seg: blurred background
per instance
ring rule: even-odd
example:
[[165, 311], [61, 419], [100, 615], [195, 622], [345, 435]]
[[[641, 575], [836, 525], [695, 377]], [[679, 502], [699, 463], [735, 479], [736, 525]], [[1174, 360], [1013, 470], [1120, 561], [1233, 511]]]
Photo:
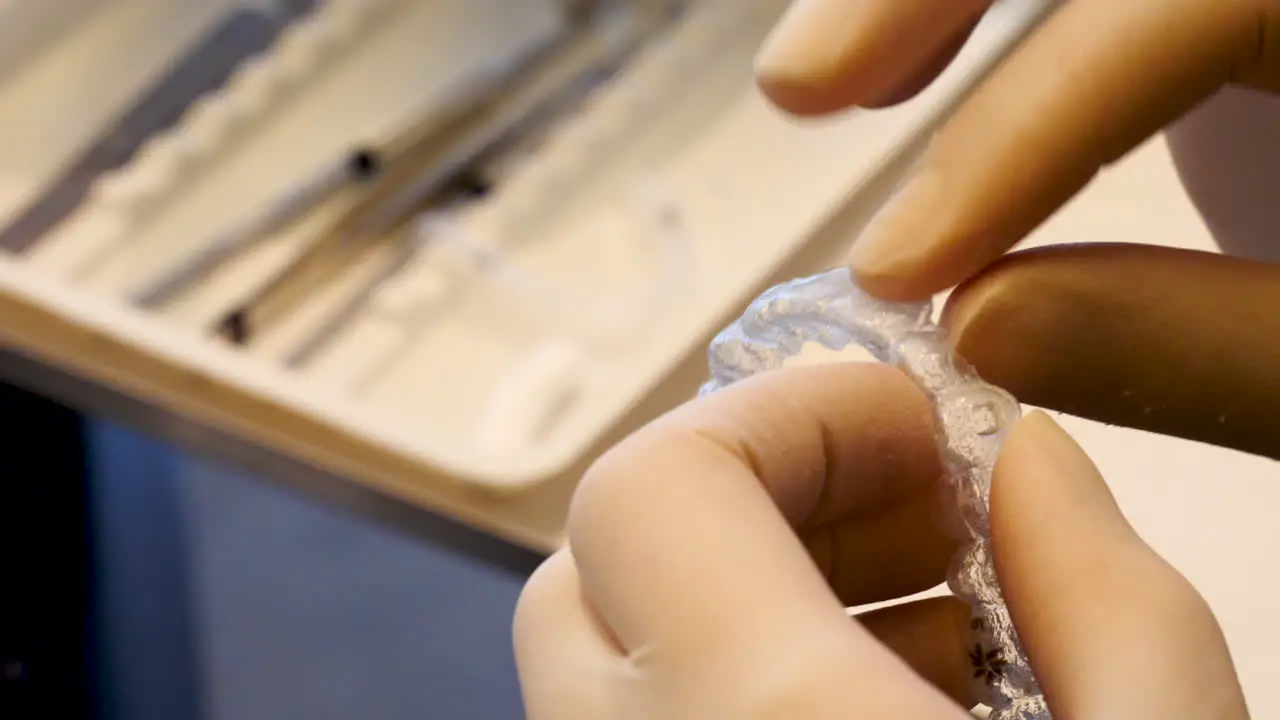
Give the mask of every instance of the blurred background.
[[[690, 316], [697, 342], [639, 361], [640, 350], [568, 369], [571, 376], [605, 372], [590, 389], [616, 406], [560, 435], [538, 437], [555, 452], [529, 452], [529, 467], [546, 469], [561, 450], [572, 456], [560, 473], [502, 499], [442, 476], [399, 477], [432, 512], [373, 491], [379, 473], [320, 472], [328, 484], [297, 480], [297, 465], [319, 465], [320, 452], [288, 463], [261, 461], [221, 435], [132, 398], [99, 400], [102, 388], [34, 359], [30, 348], [4, 348], [0, 394], [0, 452], [8, 462], [0, 489], [0, 717], [183, 720], [522, 718], [509, 625], [521, 585], [544, 551], [558, 543], [567, 501], [578, 473], [609, 440], [689, 396], [705, 376], [705, 336], [768, 279], [792, 277], [840, 262], [850, 238], [896, 186], [932, 122], [977, 71], [1051, 0], [1001, 0], [958, 64], [962, 68], [904, 108], [794, 127], [752, 95], [749, 55], [787, 0], [402, 0], [398, 12], [420, 24], [388, 22], [386, 45], [345, 55], [339, 39], [360, 36], [362, 0], [0, 0], [0, 217], [0, 246], [42, 274], [69, 276], [99, 227], [74, 224], [83, 208], [133, 211], [160, 196], [180, 210], [137, 229], [138, 242], [75, 280], [120, 300], [136, 269], [199, 237], [174, 228], [207, 226], [259, 197], [268, 174], [283, 183], [326, 142], [346, 151], [357, 132], [385, 131], [382, 114], [413, 118], [422, 97], [405, 97], [404, 83], [436, 101], [490, 82], [494, 66], [526, 67], [530, 51], [589, 14], [640, 8], [647, 23], [690, 5], [704, 10], [665, 51], [683, 64], [649, 105], [591, 105], [595, 116], [636, 114], [607, 159], [595, 145], [565, 153], [583, 173], [573, 190], [531, 196], [553, 241], [576, 235], [566, 207], [586, 216], [606, 203], [588, 192], [626, 169], [672, 162], [675, 189], [704, 210], [699, 263], [741, 285], [682, 296], [667, 330]], [[1280, 706], [1273, 682], [1277, 579], [1242, 572], [1244, 547], [1264, 558], [1280, 549], [1280, 536], [1265, 509], [1280, 501], [1271, 462], [1069, 418], [1064, 423], [1103, 467], [1131, 519], [1206, 595], [1222, 620], [1256, 710]], [[1275, 228], [1276, 205], [1264, 197], [1280, 164], [1254, 141], [1276, 127], [1280, 104], [1229, 91], [1120, 165], [1029, 240], [1034, 244], [1116, 239], [1263, 255], [1258, 228]], [[331, 54], [347, 64], [311, 107], [331, 108], [270, 126], [257, 147], [198, 177], [209, 185], [186, 196], [160, 151], [145, 143], [195, 108], [222, 122], [202, 101], [315, 12], [341, 4], [315, 34], [334, 45], [285, 45], [303, 60], [275, 71], [290, 74]], [[520, 113], [512, 137], [482, 136], [486, 150], [457, 165], [445, 149], [473, 145], [465, 131], [412, 146], [451, 171], [424, 195], [429, 209], [467, 210], [495, 196], [519, 199], [533, 182], [513, 170], [544, 148], [548, 125], [575, 127], [581, 106], [569, 102], [546, 113]], [[522, 346], [480, 358], [452, 357], [454, 375], [433, 365], [433, 350], [388, 373], [379, 408], [405, 402], [408, 415], [387, 414], [415, 434], [463, 432], [477, 412], [458, 376], [538, 356]], [[603, 293], [615, 279], [600, 267], [641, 265], [590, 225], [574, 245], [554, 246], [541, 269], [562, 286], [582, 279]], [[159, 68], [115, 87], [74, 56], [109, 58], [113, 47], [74, 40], [101, 13], [117, 13], [116, 49]], [[246, 275], [239, 266], [157, 314], [190, 323], [218, 317]], [[365, 333], [320, 356], [308, 402], [351, 378], [342, 363], [366, 350]], [[270, 113], [272, 93], [241, 81], [230, 114]], [[577, 103], [619, 71], [605, 63], [568, 83]], [[186, 127], [194, 152], [220, 156], [218, 141]], [[266, 342], [239, 350], [274, 362], [289, 354]], [[681, 205], [658, 205], [659, 226], [682, 225]], [[432, 392], [413, 395], [396, 384], [414, 373]], [[584, 208], [542, 202], [582, 194]], [[526, 234], [529, 215], [513, 212], [515, 235]], [[341, 257], [327, 264], [336, 276], [356, 263]], [[41, 42], [72, 59], [48, 63]], [[240, 265], [270, 268], [269, 252]], [[662, 277], [656, 288], [665, 296], [679, 278]], [[67, 98], [50, 97], [43, 82], [64, 88]], [[1195, 523], [1232, 532], [1186, 532]], [[0, 302], [15, 280], [0, 277]], [[641, 389], [631, 398], [619, 376]], [[1213, 481], [1231, 475], [1230, 493]]]

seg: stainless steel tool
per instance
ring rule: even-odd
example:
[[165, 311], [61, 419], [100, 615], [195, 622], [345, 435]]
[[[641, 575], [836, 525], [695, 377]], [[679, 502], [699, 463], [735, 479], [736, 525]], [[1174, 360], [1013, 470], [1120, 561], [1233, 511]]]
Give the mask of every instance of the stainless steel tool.
[[295, 260], [221, 318], [214, 330], [236, 344], [246, 344], [284, 319], [303, 301], [383, 243], [392, 241], [392, 230], [467, 174], [480, 160], [523, 134], [541, 118], [570, 102], [607, 71], [615, 70], [655, 31], [651, 26], [633, 27], [629, 32], [607, 32], [589, 23], [579, 23], [561, 41], [516, 72], [451, 108], [430, 131], [416, 136], [391, 157], [382, 173], [370, 184], [365, 195]]
[[66, 169], [12, 221], [0, 231], [0, 248], [13, 252], [23, 252], [84, 204], [95, 181], [105, 173], [124, 166], [150, 138], [176, 124], [194, 100], [222, 86], [246, 59], [267, 49], [288, 24], [313, 8], [315, 0], [293, 0], [270, 12], [250, 8], [238, 9], [207, 33], [203, 39], [145, 92], [102, 133], [94, 144], [69, 163]]

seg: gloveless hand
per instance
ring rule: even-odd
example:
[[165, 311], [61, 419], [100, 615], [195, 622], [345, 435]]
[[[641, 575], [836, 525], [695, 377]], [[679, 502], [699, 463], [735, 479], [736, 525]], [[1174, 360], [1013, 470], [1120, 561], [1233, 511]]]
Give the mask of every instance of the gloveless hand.
[[[866, 366], [794, 369], [757, 378], [676, 411], [621, 444], [593, 468], [574, 503], [569, 545], [534, 576], [522, 599], [516, 625], [516, 653], [531, 718], [956, 718], [974, 700], [966, 612], [949, 598], [913, 603], [846, 622], [841, 606], [900, 597], [939, 583], [953, 546], [928, 513], [938, 472], [923, 399], [893, 370]], [[853, 264], [865, 287], [887, 297], [922, 297], [983, 270], [1110, 161], [1223, 83], [1274, 84], [1274, 3], [1225, 0], [1072, 0], [968, 102], [927, 153], [915, 181], [873, 228]], [[1280, 385], [1268, 357], [1280, 356], [1280, 284], [1266, 266], [1200, 254], [1122, 246], [1095, 246], [1013, 255], [955, 293], [946, 316], [962, 351], [985, 376], [1027, 401], [1116, 422], [1278, 456]], [[1129, 530], [1093, 466], [1046, 416], [1035, 414], [1011, 433], [993, 480], [992, 512], [997, 565], [1010, 608], [1057, 718], [1243, 718], [1248, 715], [1216, 623], [1196, 593]], [[884, 105], [909, 97], [949, 61], [988, 3], [965, 0], [807, 0], [795, 9], [760, 60], [761, 82], [779, 105], [813, 115], [853, 105]]]
[[[850, 263], [861, 284], [874, 294], [891, 299], [918, 299], [965, 281], [950, 303], [948, 319], [959, 350], [986, 379], [1013, 392], [1022, 401], [1100, 420], [1280, 458], [1280, 268], [1212, 254], [1136, 245], [1067, 246], [1000, 257], [1089, 182], [1097, 172], [1219, 89], [1232, 84], [1269, 92], [1280, 88], [1280, 2], [1274, 0], [1068, 0], [960, 106], [933, 140], [908, 183], [856, 241]], [[992, 0], [797, 0], [756, 60], [759, 83], [778, 106], [800, 115], [817, 115], [848, 107], [891, 105], [921, 90], [950, 62]]]

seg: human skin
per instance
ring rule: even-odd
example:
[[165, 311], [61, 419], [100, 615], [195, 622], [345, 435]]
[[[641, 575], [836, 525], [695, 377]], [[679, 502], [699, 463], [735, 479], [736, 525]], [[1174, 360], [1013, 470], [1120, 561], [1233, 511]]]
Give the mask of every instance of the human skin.
[[[1280, 86], [1280, 1], [1266, 0], [1069, 0], [974, 92], [933, 139], [908, 182], [855, 242], [849, 262], [864, 289], [888, 299], [919, 299], [959, 283], [945, 314], [960, 352], [988, 379], [1027, 402], [1113, 423], [1280, 458], [1280, 312], [1280, 272], [1279, 204], [1267, 199], [1280, 174], [1279, 105], [1268, 93]], [[990, 4], [987, 0], [800, 0], [777, 27], [756, 61], [760, 87], [780, 108], [801, 116], [821, 115], [857, 106], [878, 106], [910, 97], [933, 79]], [[1124, 244], [1061, 247], [1004, 255], [1110, 163], [1181, 116], [1170, 132], [1170, 144], [1187, 188], [1225, 250], [1241, 257]]]
[[[961, 720], [976, 701], [967, 608], [953, 597], [911, 601], [848, 620], [843, 608], [901, 598], [940, 584], [959, 542], [935, 523], [940, 471], [929, 407], [922, 393], [894, 368], [872, 364], [840, 364], [785, 369], [748, 379], [674, 410], [607, 451], [587, 472], [571, 506], [567, 545], [533, 575], [521, 596], [514, 625], [515, 652], [530, 720], [881, 718], [888, 720]], [[1088, 456], [1046, 415], [1037, 411], [1013, 427], [995, 468], [990, 501], [995, 562], [1010, 611], [1057, 720], [1116, 717], [1132, 720], [1246, 720], [1247, 711], [1221, 631], [1202, 597], [1133, 532]]]
[[[590, 470], [572, 505], [568, 544], [529, 581], [515, 620], [516, 655], [530, 718], [959, 718], [971, 702], [962, 607], [948, 599], [914, 602], [845, 622], [842, 606], [901, 597], [940, 582], [951, 546], [926, 509], [937, 489], [927, 412], [918, 393], [888, 367], [838, 365], [771, 372], [675, 410], [613, 448]], [[919, 299], [958, 283], [944, 316], [960, 351], [985, 378], [1013, 391], [1024, 402], [1280, 458], [1280, 312], [1280, 277], [1259, 246], [1223, 243], [1255, 260], [1140, 246], [1096, 245], [1004, 254], [1109, 163], [1225, 85], [1274, 90], [1280, 76], [1275, 0], [1071, 0], [969, 99], [928, 148], [914, 178], [857, 244], [850, 263], [864, 288], [889, 299]], [[1249, 716], [1216, 622], [1195, 591], [1132, 532], [1088, 458], [1047, 416], [1036, 412], [1013, 428], [996, 466], [990, 500], [995, 558], [1006, 600], [1057, 719], [1110, 717], [1242, 720]], [[801, 0], [775, 32], [757, 63], [762, 88], [781, 108], [802, 116], [894, 103], [917, 93], [950, 59], [990, 3], [981, 0]], [[1200, 209], [1230, 207], [1239, 197], [1187, 181]], [[1189, 131], [1175, 146], [1181, 171], [1190, 178], [1197, 133]], [[1207, 217], [1223, 239], [1232, 222]]]

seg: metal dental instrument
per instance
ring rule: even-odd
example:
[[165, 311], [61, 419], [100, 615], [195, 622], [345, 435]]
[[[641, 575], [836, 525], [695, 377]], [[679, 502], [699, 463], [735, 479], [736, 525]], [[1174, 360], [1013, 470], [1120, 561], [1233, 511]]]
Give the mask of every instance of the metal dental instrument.
[[306, 364], [346, 327], [350, 325], [375, 296], [383, 285], [395, 277], [409, 264], [419, 251], [410, 230], [396, 231], [394, 241], [395, 249], [383, 267], [368, 280], [362, 283], [353, 295], [321, 321], [320, 325], [305, 336], [285, 357], [284, 366], [291, 368], [301, 367]]
[[[304, 366], [360, 315], [387, 282], [391, 281], [407, 268], [423, 249], [421, 228], [415, 227], [406, 232], [397, 233], [396, 247], [379, 270], [364, 282], [354, 294], [329, 314], [290, 351], [283, 361], [290, 368]], [[539, 120], [535, 118], [527, 122], [520, 137], [513, 142], [497, 144], [474, 163], [469, 176], [464, 176], [451, 193], [444, 195], [441, 201], [431, 205], [427, 213], [448, 212], [452, 206], [465, 204], [474, 198], [486, 196], [489, 184], [502, 185], [504, 175], [513, 159], [521, 156], [528, 146], [536, 146], [543, 132], [563, 112], [571, 112], [574, 106], [572, 94]], [[679, 8], [667, 6], [664, 13], [650, 13], [648, 8], [641, 8], [645, 13], [635, 19], [638, 39], [629, 45], [632, 50], [663, 28]], [[625, 61], [629, 51], [599, 69], [601, 75], [612, 75]], [[595, 85], [585, 81], [584, 95]], [[580, 1], [578, 9], [582, 10], [587, 3]], [[532, 127], [539, 122], [546, 127]]]
[[483, 156], [495, 146], [519, 136], [531, 118], [553, 110], [605, 68], [620, 65], [647, 35], [634, 29], [619, 36], [589, 25], [579, 26], [543, 56], [454, 110], [436, 131], [391, 160], [364, 197], [291, 264], [217, 322], [216, 332], [234, 343], [245, 344], [286, 317], [300, 302], [391, 238], [390, 230], [405, 220], [428, 199], [466, 173]]
[[[397, 229], [393, 243], [395, 248], [379, 271], [362, 283], [355, 293], [326, 317], [289, 352], [284, 361], [286, 367], [299, 367], [305, 365], [362, 312], [385, 285], [403, 271], [419, 253], [421, 246], [415, 227]], [[492, 185], [500, 182], [505, 163], [512, 154], [518, 155], [523, 148], [521, 142], [497, 144], [490, 149], [485, 158], [479, 159], [432, 202], [426, 204], [431, 208], [425, 212], [448, 212], [487, 195]], [[525, 135], [521, 140], [531, 139]]]
[[[214, 272], [241, 252], [285, 229], [328, 200], [349, 187], [371, 187], [387, 167], [436, 139], [450, 123], [466, 115], [470, 107], [465, 102], [442, 111], [437, 107], [428, 108], [390, 136], [377, 142], [354, 147], [285, 191], [265, 207], [229, 228], [218, 231], [210, 238], [197, 244], [200, 249], [133, 293], [133, 302], [144, 309], [152, 309], [162, 306], [200, 280]], [[499, 83], [516, 68], [545, 50], [545, 45], [518, 61], [505, 63], [499, 70], [496, 78], [484, 77], [471, 81], [483, 88]]]
[[134, 294], [133, 302], [146, 310], [167, 304], [171, 299], [221, 266], [252, 245], [288, 227], [317, 206], [346, 187], [370, 182], [382, 169], [382, 155], [375, 150], [357, 149], [339, 161], [326, 166], [270, 204], [267, 208], [228, 230], [218, 233], [210, 240], [200, 243], [197, 253], [185, 259]]
[[307, 1], [284, 3], [278, 12], [269, 13], [249, 8], [238, 10], [208, 33], [198, 45], [175, 63], [168, 73], [153, 85], [128, 109], [122, 113], [91, 147], [83, 152], [34, 200], [0, 231], [0, 249], [22, 253], [84, 204], [96, 179], [104, 173], [124, 166], [150, 138], [174, 125], [194, 100], [224, 84], [245, 59], [266, 50], [289, 23], [312, 9], [314, 2]]

